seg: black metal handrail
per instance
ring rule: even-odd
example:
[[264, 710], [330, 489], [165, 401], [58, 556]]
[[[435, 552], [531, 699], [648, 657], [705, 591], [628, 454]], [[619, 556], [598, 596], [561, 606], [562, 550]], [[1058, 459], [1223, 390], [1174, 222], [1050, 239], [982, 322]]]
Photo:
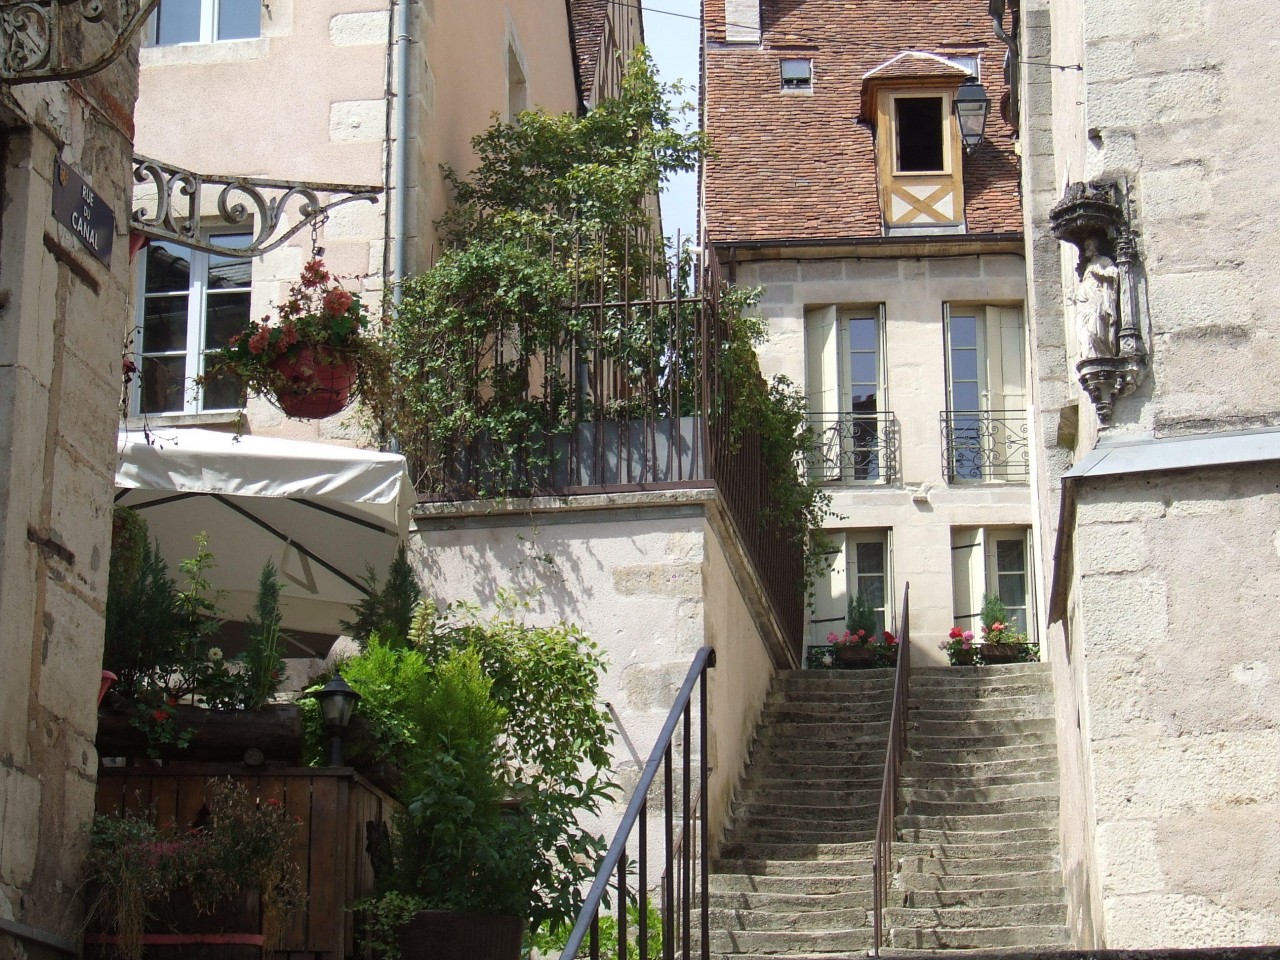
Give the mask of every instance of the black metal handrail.
[[949, 482], [980, 482], [985, 481], [1028, 482], [1030, 453], [1028, 416], [1024, 410], [951, 410], [940, 413], [942, 440], [943, 472]]
[[[561, 955], [561, 960], [576, 960], [585, 940], [590, 960], [600, 960], [599, 935], [600, 911], [612, 883], [617, 921], [618, 958], [649, 958], [648, 795], [661, 767], [663, 774], [664, 870], [660, 879], [663, 958], [671, 960], [678, 954], [688, 959], [692, 941], [691, 914], [697, 900], [701, 958], [709, 960], [708, 842], [707, 747], [707, 671], [715, 666], [715, 650], [707, 645], [697, 652], [646, 764]], [[629, 863], [626, 849], [634, 831], [636, 838], [636, 873], [635, 894], [638, 905], [636, 952], [631, 955], [627, 941], [627, 915]], [[679, 835], [675, 821], [674, 740], [677, 729], [683, 732]], [[698, 785], [692, 784], [692, 698], [695, 685], [698, 689]], [[696, 844], [684, 842], [691, 834], [696, 837]], [[695, 795], [697, 804], [696, 819], [692, 809]]]
[[899, 474], [899, 432], [897, 420], [892, 412], [868, 413], [844, 412], [813, 412], [808, 415], [808, 424], [813, 441], [805, 455], [805, 466], [812, 481], [819, 482], [887, 483], [896, 480]]
[[896, 666], [889, 736], [882, 784], [873, 854], [873, 956], [879, 956], [882, 943], [883, 912], [888, 899], [896, 816], [898, 783], [906, 741], [906, 717], [909, 703], [910, 654], [909, 583], [904, 586], [900, 625], [898, 657]]

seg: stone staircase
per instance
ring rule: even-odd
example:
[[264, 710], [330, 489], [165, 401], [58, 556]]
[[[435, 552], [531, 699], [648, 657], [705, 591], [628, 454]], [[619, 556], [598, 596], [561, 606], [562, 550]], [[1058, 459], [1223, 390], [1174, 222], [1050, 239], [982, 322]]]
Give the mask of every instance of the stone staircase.
[[871, 857], [891, 705], [893, 677], [890, 669], [854, 672], [792, 671], [777, 675], [763, 711], [750, 763], [736, 799], [732, 821], [710, 876], [712, 957], [747, 960], [758, 957], [823, 958], [864, 955], [873, 938], [868, 918], [872, 904]]
[[[912, 675], [907, 754], [901, 781], [902, 810], [895, 825], [904, 844], [895, 848], [902, 899], [885, 913], [890, 947], [912, 950], [1029, 948], [1068, 949], [1070, 940], [1060, 871], [1057, 766], [1052, 693], [1047, 664], [1020, 664], [1007, 666], [917, 669]], [[910, 851], [910, 845], [925, 845], [925, 852]]]

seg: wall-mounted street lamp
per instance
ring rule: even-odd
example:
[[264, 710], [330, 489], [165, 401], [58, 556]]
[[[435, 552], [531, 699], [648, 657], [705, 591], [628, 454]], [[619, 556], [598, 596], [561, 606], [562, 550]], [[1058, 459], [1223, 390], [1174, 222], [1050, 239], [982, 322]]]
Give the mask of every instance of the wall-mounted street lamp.
[[330, 739], [327, 766], [335, 767], [344, 765], [342, 742], [346, 734], [354, 708], [361, 698], [360, 694], [353, 690], [339, 674], [335, 673], [334, 677], [321, 689], [311, 694], [319, 703], [323, 721], [324, 732]]
[[965, 79], [958, 89], [953, 102], [953, 108], [959, 127], [966, 153], [972, 153], [983, 140], [985, 126], [990, 109], [990, 101], [985, 90], [977, 78], [972, 76]]

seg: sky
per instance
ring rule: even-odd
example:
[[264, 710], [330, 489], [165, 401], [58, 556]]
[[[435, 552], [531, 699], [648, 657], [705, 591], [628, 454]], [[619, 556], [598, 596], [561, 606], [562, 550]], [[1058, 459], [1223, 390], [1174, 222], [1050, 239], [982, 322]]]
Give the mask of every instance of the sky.
[[[697, 103], [699, 23], [699, 0], [643, 0], [643, 14], [646, 43], [656, 62], [660, 79], [665, 82], [681, 81], [689, 88], [681, 99]], [[696, 172], [674, 176], [664, 190], [661, 200], [664, 232], [672, 238], [678, 230], [682, 237], [696, 237]], [[696, 123], [696, 111], [689, 116], [692, 123]]]

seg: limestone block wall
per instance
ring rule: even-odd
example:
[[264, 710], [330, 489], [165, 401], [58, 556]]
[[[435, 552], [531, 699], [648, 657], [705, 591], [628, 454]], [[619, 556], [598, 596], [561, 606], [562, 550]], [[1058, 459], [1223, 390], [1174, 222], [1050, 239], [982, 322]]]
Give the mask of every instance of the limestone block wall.
[[[3, 122], [3, 214], [0, 223], [0, 547], [0, 832], [0, 957], [75, 955], [81, 914], [76, 900], [87, 836], [82, 827], [94, 811], [96, 700], [100, 675], [123, 335], [128, 282], [127, 201], [131, 188], [130, 145], [137, 65], [135, 51], [127, 51], [114, 66], [74, 84], [50, 83], [0, 89], [0, 118]], [[116, 223], [112, 254], [105, 265], [51, 215], [56, 156], [82, 176], [109, 207]]]
[[1099, 870], [1107, 947], [1119, 948], [1261, 944], [1280, 941], [1280, 852], [1272, 841], [1280, 814], [1280, 651], [1274, 637], [1280, 609], [1274, 590], [1280, 569], [1280, 465], [1271, 464], [1233, 470], [1207, 469], [1155, 478], [1136, 476], [1107, 483], [1081, 483], [1076, 529], [1079, 611], [1074, 629], [1083, 663]]
[[886, 408], [895, 415], [900, 431], [900, 480], [884, 485], [826, 484], [833, 507], [823, 527], [832, 534], [875, 529], [891, 531], [893, 607], [900, 606], [903, 584], [911, 583], [913, 637], [921, 664], [944, 664], [947, 660], [938, 645], [953, 624], [952, 527], [1030, 527], [1033, 515], [1029, 483], [947, 484], [943, 471], [943, 447], [939, 416], [947, 407], [947, 381], [943, 317], [945, 304], [1022, 306], [1027, 296], [1024, 259], [1018, 255], [992, 254], [960, 257], [804, 260], [737, 263], [737, 281], [744, 286], [764, 286], [758, 310], [768, 323], [768, 340], [759, 350], [764, 376], [784, 376], [807, 394], [805, 310], [828, 305], [885, 308]]
[[[710, 680], [708, 761], [714, 772], [710, 792], [713, 838], [719, 835], [774, 668], [760, 624], [753, 614], [739, 554], [709, 491], [574, 497], [571, 505], [554, 499], [505, 506], [491, 503], [455, 506], [418, 515], [411, 552], [427, 595], [443, 600], [468, 600], [492, 611], [502, 590], [514, 591], [529, 604], [528, 615], [534, 622], [571, 621], [603, 647], [609, 665], [600, 692], [616, 717], [615, 769], [626, 793], [598, 827], [611, 836], [697, 650], [707, 643], [715, 646], [718, 661]], [[660, 844], [660, 800], [650, 836]]]

